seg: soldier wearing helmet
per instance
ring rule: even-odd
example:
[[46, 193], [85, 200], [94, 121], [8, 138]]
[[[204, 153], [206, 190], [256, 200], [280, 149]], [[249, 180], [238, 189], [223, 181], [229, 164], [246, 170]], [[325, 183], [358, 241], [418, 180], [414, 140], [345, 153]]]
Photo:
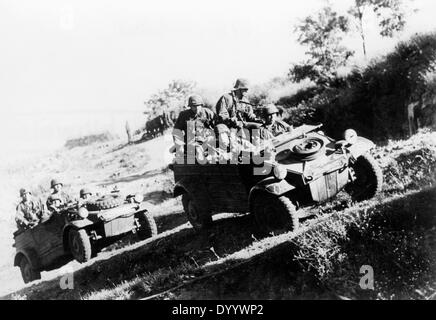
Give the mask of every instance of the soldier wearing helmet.
[[22, 188], [20, 191], [21, 202], [18, 205], [16, 209], [16, 216], [15, 220], [19, 229], [25, 229], [33, 227], [37, 225], [42, 217], [44, 212], [44, 208], [42, 202], [33, 198], [31, 192], [26, 189]]
[[53, 179], [50, 184], [52, 191], [51, 195], [48, 198], [46, 204], [48, 209], [53, 212], [59, 212], [62, 205], [66, 205], [67, 203], [71, 202], [71, 199], [69, 195], [62, 190], [63, 188], [63, 183], [58, 180], [54, 179]]
[[186, 151], [187, 144], [191, 143], [195, 144], [204, 142], [205, 138], [208, 134], [207, 131], [212, 129], [214, 125], [215, 116], [214, 112], [204, 106], [204, 103], [202, 97], [198, 95], [191, 95], [188, 100], [188, 109], [181, 112], [174, 126], [173, 135], [177, 150], [182, 150]]
[[92, 196], [92, 191], [91, 193], [90, 189], [86, 188], [82, 188], [79, 193], [80, 199], [85, 200], [85, 201], [90, 199]]
[[290, 132], [293, 128], [285, 122], [279, 119], [279, 115], [280, 111], [275, 105], [271, 104], [264, 108], [263, 115], [264, 113], [264, 123], [261, 128], [261, 138], [266, 139], [272, 138], [277, 136], [286, 132]]
[[224, 94], [218, 101], [216, 105], [217, 123], [221, 123], [225, 124], [232, 129], [240, 129], [244, 127], [246, 122], [259, 122], [259, 121], [253, 111], [252, 105], [248, 102], [247, 93], [249, 89], [248, 82], [246, 79], [237, 79], [233, 89], [230, 93]]

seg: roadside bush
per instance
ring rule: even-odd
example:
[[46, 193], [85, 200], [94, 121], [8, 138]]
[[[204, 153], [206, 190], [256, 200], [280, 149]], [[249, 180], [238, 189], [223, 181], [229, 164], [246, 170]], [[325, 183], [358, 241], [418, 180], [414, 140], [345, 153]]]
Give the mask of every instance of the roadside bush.
[[338, 77], [327, 85], [300, 91], [291, 96], [279, 99], [289, 107], [304, 106], [301, 110], [309, 109], [316, 110], [308, 114], [310, 120], [316, 119], [323, 122], [327, 133], [338, 138], [346, 128], [356, 128], [359, 134], [378, 141], [396, 138], [403, 138], [408, 135], [407, 106], [429, 88], [427, 75], [435, 70], [436, 54], [436, 34], [431, 34], [416, 35], [409, 40], [398, 44], [394, 51], [382, 58], [374, 60], [363, 70], [355, 69], [348, 75], [344, 77]]
[[[320, 286], [338, 296], [353, 299], [369, 298], [374, 299], [421, 299], [432, 294], [434, 290], [431, 286], [436, 274], [433, 266], [436, 261], [435, 251], [436, 239], [436, 227], [432, 212], [435, 196], [435, 189], [430, 189], [380, 204], [371, 209], [354, 209], [347, 212], [335, 215], [293, 241], [299, 249], [295, 257], [304, 272], [313, 274]], [[362, 290], [359, 285], [359, 280], [362, 276], [359, 269], [366, 264], [373, 268], [375, 290]]]

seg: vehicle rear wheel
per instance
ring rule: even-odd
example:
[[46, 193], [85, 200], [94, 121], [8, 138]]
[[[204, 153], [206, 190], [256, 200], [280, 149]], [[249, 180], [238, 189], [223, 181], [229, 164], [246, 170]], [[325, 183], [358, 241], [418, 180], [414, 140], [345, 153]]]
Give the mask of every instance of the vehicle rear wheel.
[[90, 240], [85, 230], [81, 229], [78, 230], [74, 229], [69, 232], [69, 247], [74, 259], [81, 263], [87, 262], [91, 259], [92, 253], [92, 249]]
[[33, 269], [29, 261], [26, 257], [23, 256], [20, 262], [20, 269], [23, 280], [26, 284], [33, 281], [41, 279], [41, 274], [38, 270]]
[[157, 230], [157, 226], [154, 218], [147, 212], [142, 212], [137, 215], [137, 218], [140, 225], [139, 229], [137, 232], [138, 236], [140, 240], [144, 240], [151, 237], [155, 236], [158, 234]]
[[252, 208], [255, 219], [258, 226], [261, 231], [267, 234], [275, 233], [276, 234], [296, 230], [299, 226], [299, 219], [296, 212], [297, 211], [294, 205], [290, 199], [284, 196], [279, 197], [266, 193], [260, 193], [255, 196]]
[[195, 230], [199, 231], [207, 228], [211, 226], [212, 222], [212, 217], [210, 213], [206, 210], [201, 210], [194, 199], [190, 194], [186, 193], [182, 195], [182, 204], [188, 220], [191, 224]]
[[383, 177], [382, 172], [379, 166], [373, 157], [369, 154], [365, 154], [357, 158], [356, 162], [351, 166], [351, 170], [353, 170], [355, 180], [347, 186], [345, 190], [348, 192], [355, 201], [362, 201], [371, 199], [375, 196], [381, 191], [383, 182]]

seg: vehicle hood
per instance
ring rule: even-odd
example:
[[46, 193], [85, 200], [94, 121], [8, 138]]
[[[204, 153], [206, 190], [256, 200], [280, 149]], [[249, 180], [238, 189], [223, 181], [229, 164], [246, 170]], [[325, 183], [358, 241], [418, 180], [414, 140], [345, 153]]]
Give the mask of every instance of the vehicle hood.
[[132, 215], [140, 211], [146, 210], [145, 204], [123, 204], [123, 205], [110, 209], [98, 211], [89, 211], [88, 219], [92, 221], [98, 220], [105, 221], [110, 221], [120, 217], [127, 217]]

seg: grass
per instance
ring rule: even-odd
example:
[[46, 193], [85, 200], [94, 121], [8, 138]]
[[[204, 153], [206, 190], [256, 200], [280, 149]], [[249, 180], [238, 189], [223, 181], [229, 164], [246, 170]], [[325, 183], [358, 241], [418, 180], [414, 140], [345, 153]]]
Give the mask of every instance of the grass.
[[[436, 143], [435, 134], [427, 132], [406, 141], [393, 141], [386, 146], [377, 148], [375, 155], [382, 167], [387, 182], [381, 195], [373, 200], [357, 204], [341, 193], [335, 200], [314, 209], [320, 219], [307, 221], [299, 231], [261, 239], [257, 236], [256, 229], [251, 216], [226, 215], [218, 218], [209, 234], [196, 234], [179, 213], [181, 205], [172, 199], [156, 204], [155, 208], [159, 226], [165, 225], [169, 229], [150, 241], [132, 244], [127, 240], [128, 247], [115, 246], [113, 250], [75, 272], [75, 290], [63, 291], [58, 288], [58, 279], [35, 284], [7, 297], [13, 299], [136, 299], [167, 292], [154, 298], [185, 299], [298, 299], [305, 298], [328, 299], [334, 298], [361, 299], [424, 299], [434, 296], [436, 290], [435, 253], [436, 225], [433, 216], [436, 199], [434, 185], [435, 181]], [[361, 265], [370, 265], [375, 269], [375, 291], [362, 291], [358, 285]], [[159, 184], [162, 188], [168, 186], [169, 180]], [[172, 208], [172, 215], [166, 214], [167, 208]]]
[[[368, 209], [357, 211], [352, 210], [348, 213], [333, 216], [313, 230], [296, 238], [293, 242], [298, 249], [295, 259], [299, 262], [302, 271], [311, 273], [328, 291], [332, 291], [342, 296], [353, 298], [405, 299], [419, 298], [414, 290], [436, 292], [436, 288], [431, 288], [431, 283], [436, 281], [436, 270], [434, 266], [436, 262], [436, 222], [433, 215], [433, 210], [436, 205], [436, 188], [423, 191], [410, 193], [403, 197], [397, 197], [380, 203]], [[375, 271], [375, 290], [369, 293], [361, 291], [358, 285], [360, 267], [364, 265], [371, 265]]]

